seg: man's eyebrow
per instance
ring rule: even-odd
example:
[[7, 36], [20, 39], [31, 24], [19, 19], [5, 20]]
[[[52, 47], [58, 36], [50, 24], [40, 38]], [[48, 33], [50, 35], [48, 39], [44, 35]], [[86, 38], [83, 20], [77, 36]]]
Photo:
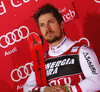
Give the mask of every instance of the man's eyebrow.
[[[49, 19], [46, 21], [56, 20], [53, 18]], [[40, 24], [39, 22], [39, 26], [41, 24], [45, 24], [42, 22]]]
[[47, 22], [56, 20], [54, 19], [49, 19]]
[[[56, 19], [51, 18], [53, 19], [49, 19], [46, 21], [54, 20]], [[43, 23], [42, 21], [40, 24]]]
[[42, 22], [40, 23], [39, 24], [39, 25], [43, 25], [45, 23]]
[[51, 20], [55, 20], [53, 17], [52, 19], [48, 19]]

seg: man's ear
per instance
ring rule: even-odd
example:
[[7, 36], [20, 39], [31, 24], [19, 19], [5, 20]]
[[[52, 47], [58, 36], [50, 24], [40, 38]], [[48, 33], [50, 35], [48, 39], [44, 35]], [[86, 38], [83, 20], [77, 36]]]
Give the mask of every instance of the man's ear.
[[61, 21], [61, 30], [65, 29], [64, 28], [64, 21]]

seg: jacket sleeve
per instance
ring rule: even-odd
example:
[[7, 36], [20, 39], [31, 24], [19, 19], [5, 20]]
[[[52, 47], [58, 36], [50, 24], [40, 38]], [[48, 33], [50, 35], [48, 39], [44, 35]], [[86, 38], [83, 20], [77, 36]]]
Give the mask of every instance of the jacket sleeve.
[[86, 46], [82, 46], [79, 50], [79, 59], [81, 68], [83, 73], [85, 77], [85, 79], [81, 81], [78, 85], [77, 84], [75, 88], [75, 85], [71, 87], [72, 91], [73, 92], [95, 92], [100, 90], [100, 67], [99, 62], [96, 55], [92, 49]]
[[23, 92], [27, 92], [31, 91], [36, 90], [39, 92], [44, 92], [45, 85], [44, 87], [37, 87], [35, 75], [34, 71], [32, 71], [29, 77], [24, 85], [23, 90]]

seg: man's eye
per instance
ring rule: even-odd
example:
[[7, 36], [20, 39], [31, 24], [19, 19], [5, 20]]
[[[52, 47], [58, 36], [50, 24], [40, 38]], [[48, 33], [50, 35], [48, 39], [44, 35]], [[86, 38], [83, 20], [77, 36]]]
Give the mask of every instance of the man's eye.
[[43, 24], [39, 25], [42, 27], [45, 25]]
[[48, 21], [51, 23], [53, 23], [53, 21]]

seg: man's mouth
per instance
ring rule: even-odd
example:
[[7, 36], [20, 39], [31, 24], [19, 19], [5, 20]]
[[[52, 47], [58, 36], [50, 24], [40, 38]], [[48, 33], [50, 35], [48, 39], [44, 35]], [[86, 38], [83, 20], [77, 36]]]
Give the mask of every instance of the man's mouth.
[[49, 36], [53, 34], [53, 31], [48, 31], [47, 33], [46, 31], [46, 36]]

